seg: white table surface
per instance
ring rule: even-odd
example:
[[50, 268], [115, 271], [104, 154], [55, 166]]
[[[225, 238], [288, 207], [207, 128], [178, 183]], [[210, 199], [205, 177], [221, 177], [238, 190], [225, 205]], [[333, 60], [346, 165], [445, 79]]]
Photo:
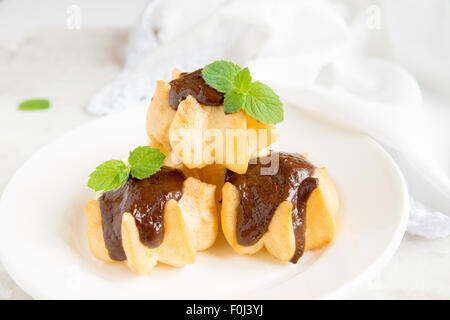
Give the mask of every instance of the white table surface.
[[[37, 32], [25, 38], [20, 43], [8, 42], [0, 43], [0, 173], [0, 194], [14, 173], [29, 156], [43, 145], [67, 131], [79, 125], [96, 118], [86, 113], [84, 108], [90, 96], [115, 76], [121, 67], [122, 60], [121, 51], [126, 41], [127, 29], [110, 28], [106, 29], [85, 28], [75, 31], [60, 28]], [[390, 262], [376, 275], [342, 297], [361, 299], [450, 299], [450, 238], [431, 240], [406, 235], [403, 240], [399, 249]], [[450, 137], [450, 129], [448, 122], [450, 115], [450, 107], [430, 94], [425, 93], [425, 102], [428, 112], [428, 116], [438, 124], [437, 128], [443, 136]], [[0, 262], [0, 299], [26, 299], [31, 298], [19, 288], [15, 284], [4, 270]], [[51, 100], [51, 108], [45, 111], [29, 112], [18, 111], [17, 106], [21, 101], [35, 97], [42, 97]], [[450, 152], [450, 142], [444, 146]], [[447, 151], [445, 162], [450, 163]], [[134, 9], [135, 16], [140, 10]]]

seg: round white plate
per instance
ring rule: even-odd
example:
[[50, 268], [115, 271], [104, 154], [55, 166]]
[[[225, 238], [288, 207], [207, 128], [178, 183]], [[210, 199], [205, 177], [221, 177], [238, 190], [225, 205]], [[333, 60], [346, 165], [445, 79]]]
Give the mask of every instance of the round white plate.
[[137, 146], [146, 144], [145, 121], [145, 110], [133, 109], [92, 122], [69, 133], [41, 149], [19, 169], [5, 190], [0, 203], [0, 257], [6, 269], [19, 286], [34, 298], [139, 298], [151, 299], [178, 298], [283, 298], [288, 299], [333, 297], [363, 278], [387, 261], [395, 251], [403, 235], [407, 219], [407, 191], [400, 171], [386, 152], [371, 139], [363, 135], [327, 126], [305, 116], [295, 108], [287, 107], [284, 123], [280, 127], [281, 138], [279, 148], [284, 151], [308, 152], [311, 161], [318, 166], [326, 166], [337, 187], [341, 201], [336, 238], [332, 244], [321, 250], [306, 253], [296, 265], [277, 261], [264, 251], [250, 257], [236, 255], [220, 235], [212, 249], [198, 254], [196, 263], [180, 269], [159, 265], [147, 276], [136, 276], [122, 263], [106, 264], [96, 260], [89, 252], [85, 229], [84, 206], [87, 201], [95, 197], [95, 193], [86, 187], [89, 173], [100, 163], [109, 159], [126, 159], [129, 151]]

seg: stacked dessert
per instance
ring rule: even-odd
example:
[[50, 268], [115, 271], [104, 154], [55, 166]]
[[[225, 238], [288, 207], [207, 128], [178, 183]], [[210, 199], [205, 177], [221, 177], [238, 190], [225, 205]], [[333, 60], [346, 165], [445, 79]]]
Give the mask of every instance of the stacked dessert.
[[87, 226], [90, 249], [95, 257], [106, 262], [123, 261], [136, 273], [148, 273], [158, 261], [178, 267], [194, 262], [196, 252], [212, 246], [218, 233], [219, 217], [226, 240], [237, 253], [252, 255], [264, 247], [277, 259], [296, 263], [305, 251], [325, 246], [333, 239], [335, 231], [335, 216], [339, 205], [336, 190], [324, 168], [317, 168], [307, 160], [306, 155], [271, 151], [270, 146], [280, 137], [274, 125], [283, 120], [283, 106], [278, 96], [264, 83], [252, 81], [249, 70], [226, 61], [216, 61], [197, 71], [186, 74], [175, 68], [171, 82], [159, 81], [148, 109], [146, 127], [150, 146], [140, 147], [130, 153], [128, 166], [121, 161], [111, 160], [102, 164], [91, 174], [88, 185], [95, 190], [103, 192], [97, 200], [90, 201], [86, 207]]

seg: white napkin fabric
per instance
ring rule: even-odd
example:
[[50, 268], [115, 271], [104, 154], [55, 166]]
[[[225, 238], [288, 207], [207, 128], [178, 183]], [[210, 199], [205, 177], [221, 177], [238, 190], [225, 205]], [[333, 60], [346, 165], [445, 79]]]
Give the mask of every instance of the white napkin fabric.
[[[192, 71], [218, 59], [232, 60], [242, 66], [249, 66], [253, 77], [270, 85], [285, 101], [335, 124], [351, 128], [366, 133], [385, 146], [400, 165], [410, 187], [412, 183], [424, 186], [433, 194], [433, 200], [419, 192], [413, 194], [408, 232], [430, 238], [450, 236], [450, 217], [442, 212], [450, 212], [450, 181], [437, 164], [434, 153], [433, 139], [423, 118], [423, 108], [420, 88], [415, 80], [405, 69], [394, 63], [364, 55], [362, 34], [341, 16], [348, 16], [348, 12], [326, 1], [288, 0], [193, 0], [187, 1], [165, 0], [154, 0], [149, 2], [134, 30], [130, 33], [124, 69], [113, 82], [109, 84], [93, 97], [88, 106], [88, 111], [93, 114], [101, 115], [131, 107], [147, 106], [154, 89], [155, 81], [159, 79], [169, 79], [173, 67]], [[424, 204], [440, 206], [436, 210], [428, 210]]]

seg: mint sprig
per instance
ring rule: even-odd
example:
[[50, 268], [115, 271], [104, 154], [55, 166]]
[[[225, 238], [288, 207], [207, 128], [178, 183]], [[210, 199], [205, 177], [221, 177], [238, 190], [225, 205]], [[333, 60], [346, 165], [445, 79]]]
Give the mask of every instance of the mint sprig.
[[202, 75], [206, 83], [215, 89], [223, 93], [227, 92], [234, 88], [234, 79], [237, 74], [241, 68], [237, 65], [233, 63], [226, 61], [220, 60], [212, 63], [206, 66], [202, 71]]
[[218, 60], [204, 67], [202, 73], [204, 79], [207, 84], [220, 92], [225, 93], [224, 102], [224, 109], [225, 113], [231, 113], [236, 112], [242, 109], [252, 117], [259, 121], [269, 124], [275, 124], [283, 121], [283, 105], [278, 95], [268, 86], [258, 81], [253, 82], [248, 68], [243, 69], [233, 63], [222, 60]]
[[128, 180], [130, 174], [137, 179], [144, 179], [159, 171], [165, 160], [165, 156], [159, 149], [148, 146], [141, 146], [130, 152], [128, 159], [129, 167], [122, 160], [109, 160], [102, 163], [90, 174], [87, 186], [96, 191], [102, 191], [116, 190], [123, 186]]
[[160, 168], [164, 162], [165, 156], [159, 149], [146, 146], [141, 146], [143, 147], [138, 147], [132, 151], [130, 153], [128, 160], [128, 162], [131, 167], [131, 175], [135, 178], [140, 179], [144, 179], [157, 172]]
[[96, 170], [90, 174], [88, 183], [88, 187], [97, 191], [104, 190], [106, 191], [111, 190], [115, 190], [119, 188], [127, 182], [129, 175], [130, 169], [123, 161], [117, 160], [108, 160], [97, 166]]

